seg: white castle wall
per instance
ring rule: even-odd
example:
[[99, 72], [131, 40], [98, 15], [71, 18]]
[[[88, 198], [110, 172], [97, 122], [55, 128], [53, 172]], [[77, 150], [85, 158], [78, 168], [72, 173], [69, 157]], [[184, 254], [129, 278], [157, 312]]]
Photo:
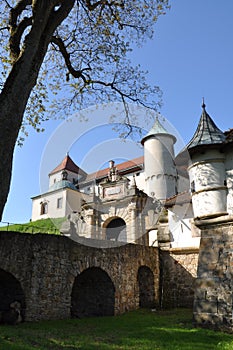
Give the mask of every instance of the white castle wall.
[[[53, 174], [49, 175], [49, 187], [53, 186], [54, 184], [55, 183], [61, 180], [62, 180], [62, 171], [60, 171]], [[72, 172], [68, 170], [66, 170], [67, 174], [67, 180], [71, 182], [72, 184], [73, 180], [77, 181], [80, 177], [81, 176], [76, 173]]]
[[212, 150], [204, 152], [203, 154], [197, 154], [192, 157], [192, 164], [189, 168], [189, 172], [191, 188], [192, 192], [192, 201], [193, 205], [194, 217], [201, 217], [213, 215], [221, 215], [226, 213], [226, 187], [224, 182], [226, 177], [225, 172], [225, 156], [217, 150]]
[[228, 190], [227, 197], [227, 210], [230, 215], [232, 215], [233, 213], [233, 153], [230, 149], [226, 154], [226, 159], [225, 163], [226, 167], [226, 181]]
[[182, 205], [175, 205], [175, 212], [168, 210], [168, 217], [169, 229], [171, 233], [171, 247], [173, 248], [194, 247], [198, 248], [200, 243], [200, 238], [198, 234], [194, 235], [193, 232], [192, 217], [193, 219], [193, 212], [191, 204], [186, 204]]
[[177, 174], [176, 169], [174, 163], [174, 149], [173, 151], [174, 138], [169, 135], [165, 134], [164, 135], [160, 134], [161, 135], [152, 136], [144, 141], [144, 158], [146, 189], [146, 193], [150, 196], [162, 200], [166, 198], [170, 197], [174, 195], [176, 191], [176, 178]]
[[[63, 189], [60, 189], [56, 191], [49, 192], [43, 195], [34, 198], [32, 204], [32, 216], [31, 220], [34, 221], [47, 218], [57, 218], [66, 216], [74, 211], [79, 211], [81, 206], [81, 202], [83, 198], [83, 194], [77, 191], [67, 188]], [[48, 210], [47, 214], [41, 215], [41, 203], [47, 202], [48, 206]], [[58, 208], [58, 199], [62, 198], [62, 203], [61, 208]]]

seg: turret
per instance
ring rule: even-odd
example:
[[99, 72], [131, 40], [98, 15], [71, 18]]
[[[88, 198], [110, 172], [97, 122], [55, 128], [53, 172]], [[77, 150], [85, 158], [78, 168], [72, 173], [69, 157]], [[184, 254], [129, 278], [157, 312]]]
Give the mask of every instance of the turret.
[[145, 176], [146, 188], [145, 192], [150, 196], [163, 201], [164, 200], [176, 194], [177, 173], [174, 162], [174, 144], [176, 140], [175, 136], [167, 132], [167, 130], [163, 127], [159, 121], [157, 116], [154, 125], [147, 135], [143, 138], [141, 142], [144, 147], [144, 170]]
[[227, 189], [226, 185], [225, 162], [225, 155], [222, 150], [225, 139], [226, 138], [224, 134], [215, 124], [206, 111], [204, 102], [203, 100], [202, 109], [202, 114], [196, 131], [193, 137], [187, 146], [190, 156], [191, 161], [188, 169], [189, 173], [193, 207], [194, 214], [194, 218], [202, 218], [213, 217], [227, 214], [226, 203]]

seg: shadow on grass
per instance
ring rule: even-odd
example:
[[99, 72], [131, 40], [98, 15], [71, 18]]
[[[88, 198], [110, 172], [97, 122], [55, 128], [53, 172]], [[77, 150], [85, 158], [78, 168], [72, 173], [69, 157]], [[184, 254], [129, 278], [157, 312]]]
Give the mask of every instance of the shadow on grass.
[[233, 339], [232, 335], [192, 327], [192, 311], [179, 309], [170, 311], [154, 312], [143, 310], [134, 311], [120, 316], [96, 318], [66, 320], [60, 321], [50, 321], [34, 323], [28, 323], [22, 324], [16, 327], [10, 327], [4, 326], [0, 327], [0, 349], [9, 350], [30, 350], [34, 349], [41, 350], [126, 350], [217, 350], [224, 350], [233, 349]]

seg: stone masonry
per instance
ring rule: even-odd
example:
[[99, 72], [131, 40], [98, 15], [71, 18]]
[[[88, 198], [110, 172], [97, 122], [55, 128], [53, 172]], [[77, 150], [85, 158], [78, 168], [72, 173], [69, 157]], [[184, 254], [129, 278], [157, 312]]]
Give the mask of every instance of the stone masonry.
[[222, 217], [207, 220], [197, 221], [196, 224], [202, 229], [197, 278], [195, 291], [194, 308], [194, 320], [196, 325], [199, 326], [223, 330], [232, 331], [233, 327], [233, 316], [232, 312], [233, 308], [233, 225], [233, 216], [224, 216]]
[[160, 252], [160, 268], [161, 266], [160, 275], [160, 304], [161, 308], [165, 308], [184, 307], [192, 308], [193, 304], [195, 285], [199, 252], [197, 248], [172, 248], [168, 250], [164, 250]]
[[[113, 304], [113, 314], [119, 314], [145, 305], [145, 297], [149, 295], [151, 307], [159, 305], [159, 253], [158, 248], [129, 244], [113, 248], [95, 248], [79, 244], [66, 237], [40, 234], [33, 235], [20, 233], [0, 232], [0, 305], [2, 309], [6, 308], [3, 300], [19, 299], [23, 307], [25, 321], [52, 319], [62, 319], [71, 317], [71, 305], [76, 308], [76, 302], [73, 298], [79, 297], [73, 285], [85, 285], [91, 279], [96, 286], [95, 276], [100, 276], [102, 282], [106, 280], [111, 288], [111, 292], [114, 297]], [[98, 299], [98, 295], [92, 296], [92, 289], [90, 284], [85, 287], [88, 294], [89, 302]], [[106, 295], [106, 300], [111, 298], [102, 287], [101, 296]], [[150, 276], [150, 285], [147, 285], [148, 281], [147, 276]], [[83, 279], [79, 281], [78, 277], [82, 275]], [[73, 315], [78, 314], [75, 309]], [[84, 293], [79, 298], [84, 298]], [[87, 275], [82, 274], [87, 271]], [[108, 309], [103, 306], [103, 310]]]

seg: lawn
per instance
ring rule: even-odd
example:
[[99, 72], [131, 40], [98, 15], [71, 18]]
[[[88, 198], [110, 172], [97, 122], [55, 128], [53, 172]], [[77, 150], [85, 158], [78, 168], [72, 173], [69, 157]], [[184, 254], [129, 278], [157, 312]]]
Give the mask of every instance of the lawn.
[[31, 222], [22, 224], [11, 224], [4, 226], [0, 227], [0, 231], [18, 232], [37, 233], [56, 234], [60, 234], [59, 230], [62, 224], [66, 219], [67, 218], [55, 218], [51, 219], [47, 218], [49, 219], [44, 219]]
[[49, 321], [26, 323], [21, 324], [17, 326], [0, 326], [0, 350], [33, 350], [31, 349], [43, 350], [140, 350], [224, 350], [233, 349], [233, 336], [228, 334], [202, 329], [192, 328], [192, 311], [185, 309], [177, 309], [170, 311], [155, 311], [141, 310], [130, 312], [120, 316], [95, 318], [78, 319], [58, 321]]

